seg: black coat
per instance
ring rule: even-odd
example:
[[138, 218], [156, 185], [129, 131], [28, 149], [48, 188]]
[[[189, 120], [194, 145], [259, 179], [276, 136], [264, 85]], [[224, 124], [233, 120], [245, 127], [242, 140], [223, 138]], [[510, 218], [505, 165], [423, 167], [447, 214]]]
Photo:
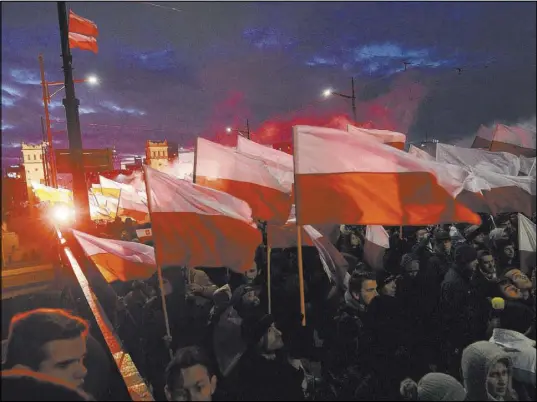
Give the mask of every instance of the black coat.
[[440, 310], [440, 322], [444, 338], [453, 348], [461, 350], [470, 344], [476, 341], [485, 339], [485, 335], [490, 308], [490, 303], [479, 293], [477, 288], [473, 285], [471, 280], [461, 267], [454, 265], [447, 273], [441, 285]]

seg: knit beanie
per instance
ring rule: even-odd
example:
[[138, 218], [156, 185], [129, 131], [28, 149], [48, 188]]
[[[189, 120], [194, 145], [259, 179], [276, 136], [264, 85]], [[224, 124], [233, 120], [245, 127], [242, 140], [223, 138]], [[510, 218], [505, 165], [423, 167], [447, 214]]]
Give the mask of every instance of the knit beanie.
[[471, 262], [477, 259], [477, 252], [472, 246], [465, 244], [463, 244], [456, 248], [454, 258], [455, 256], [455, 262], [460, 265], [463, 265]]
[[399, 277], [384, 270], [381, 271], [378, 271], [376, 274], [377, 285], [378, 289], [380, 289], [389, 283], [397, 279]]
[[244, 341], [247, 345], [256, 345], [267, 332], [270, 326], [274, 323], [274, 319], [272, 315], [268, 314], [261, 317], [249, 317], [243, 320], [241, 326], [241, 334]]
[[452, 376], [442, 373], [428, 373], [418, 382], [418, 401], [464, 401], [466, 398], [466, 392], [463, 386]]

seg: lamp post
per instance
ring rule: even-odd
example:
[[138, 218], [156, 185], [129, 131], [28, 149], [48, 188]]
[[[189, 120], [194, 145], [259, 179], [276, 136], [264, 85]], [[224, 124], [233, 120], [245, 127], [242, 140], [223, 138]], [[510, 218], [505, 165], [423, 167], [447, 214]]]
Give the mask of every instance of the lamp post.
[[327, 89], [323, 91], [323, 95], [326, 99], [332, 95], [336, 95], [351, 100], [352, 109], [354, 122], [356, 122], [357, 118], [356, 117], [356, 101], [355, 88], [354, 79], [355, 78], [351, 77], [351, 95], [344, 94], [337, 92], [336, 92], [331, 89]]
[[[48, 177], [48, 185], [57, 189], [57, 174], [53, 148], [51, 126], [49, 109], [49, 105], [52, 98], [55, 95], [65, 88], [64, 81], [47, 82], [45, 78], [44, 61], [42, 54], [39, 54], [38, 58], [40, 67], [42, 91], [43, 93], [43, 101], [45, 116], [45, 128], [47, 148], [49, 166], [50, 166]], [[75, 83], [88, 83], [92, 85], [98, 84], [98, 79], [94, 76], [90, 76], [84, 79], [76, 79], [72, 81]], [[61, 86], [55, 93], [50, 94], [49, 87], [54, 86]]]
[[238, 129], [234, 129], [230, 127], [227, 127], [226, 130], [227, 133], [231, 133], [231, 132], [235, 131], [240, 135], [247, 138], [249, 141], [250, 139], [250, 133], [249, 122], [247, 118], [246, 123], [246, 129], [244, 130]]

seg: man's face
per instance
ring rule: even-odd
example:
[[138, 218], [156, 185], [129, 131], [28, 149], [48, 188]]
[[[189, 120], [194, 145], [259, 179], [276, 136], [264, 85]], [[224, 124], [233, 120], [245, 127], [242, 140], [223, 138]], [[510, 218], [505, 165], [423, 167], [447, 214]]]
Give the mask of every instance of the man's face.
[[515, 285], [510, 283], [505, 283], [507, 284], [501, 284], [500, 289], [505, 299], [512, 300], [520, 300], [524, 297], [523, 296], [520, 290]]
[[360, 243], [360, 239], [356, 234], [352, 233], [351, 232], [350, 240], [351, 244], [353, 247], [357, 247]]
[[181, 370], [181, 378], [178, 382], [177, 388], [170, 390], [167, 387], [165, 390], [166, 396], [169, 401], [212, 401], [212, 396], [216, 388], [216, 379], [215, 375], [210, 378], [207, 368], [199, 364]]
[[377, 289], [377, 281], [375, 280], [367, 280], [362, 283], [362, 290], [361, 288], [360, 296], [366, 306], [368, 306], [375, 297], [378, 296]]
[[284, 347], [284, 345], [281, 330], [280, 332], [273, 323], [268, 329], [265, 335], [262, 340], [263, 344], [263, 347], [266, 352], [274, 352]]
[[415, 278], [418, 274], [420, 270], [419, 261], [414, 260], [407, 264], [405, 268], [405, 272], [412, 278]]
[[427, 234], [427, 230], [423, 229], [416, 231], [416, 237], [418, 242], [422, 240], [425, 236]]
[[254, 263], [250, 269], [244, 273], [245, 276], [248, 281], [248, 282], [252, 282], [257, 276], [258, 275], [258, 271], [257, 264]]
[[503, 362], [497, 362], [490, 370], [487, 377], [487, 392], [496, 400], [503, 400], [506, 393], [509, 381], [509, 375], [507, 367]]
[[485, 278], [491, 281], [496, 279], [497, 276], [496, 271], [495, 265], [495, 261], [492, 255], [486, 255], [481, 257], [480, 262], [480, 269], [482, 273]]
[[486, 237], [484, 233], [480, 233], [474, 238], [473, 242], [478, 245], [480, 245], [484, 244], [485, 240]]
[[66, 381], [76, 387], [82, 387], [87, 370], [84, 364], [84, 359], [86, 355], [86, 342], [87, 340], [85, 336], [80, 336], [76, 338], [61, 340], [56, 340], [46, 343], [43, 347], [46, 358], [40, 364], [38, 371], [56, 378]]
[[449, 254], [451, 250], [452, 244], [451, 240], [439, 240], [438, 242], [437, 240], [436, 246], [437, 252], [439, 252], [447, 255]]
[[473, 273], [476, 271], [478, 264], [478, 260], [476, 259], [472, 261], [468, 263], [467, 263], [465, 267], [467, 271]]
[[506, 257], [510, 259], [514, 258], [515, 254], [515, 250], [513, 245], [511, 244], [507, 245], [506, 245], [503, 250]]
[[396, 293], [396, 288], [397, 288], [395, 279], [385, 285], [381, 288], [381, 293], [384, 295], [392, 297], [395, 297]]

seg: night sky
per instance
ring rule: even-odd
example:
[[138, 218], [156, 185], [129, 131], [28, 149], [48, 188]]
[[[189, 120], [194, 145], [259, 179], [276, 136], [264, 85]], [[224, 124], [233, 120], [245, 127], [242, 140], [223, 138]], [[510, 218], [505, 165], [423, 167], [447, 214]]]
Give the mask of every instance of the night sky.
[[[342, 126], [351, 115], [350, 101], [337, 97], [323, 99], [320, 94], [327, 86], [346, 94], [350, 93], [350, 77], [355, 76], [358, 100], [358, 123], [371, 122], [375, 128], [396, 130], [407, 134], [411, 142], [433, 137], [443, 142], [468, 145], [480, 124], [503, 123], [529, 125], [535, 130], [536, 90], [536, 6], [534, 2], [492, 3], [391, 3], [305, 2], [279, 3], [199, 2], [195, 3], [75, 2], [67, 4], [79, 15], [94, 21], [99, 27], [99, 54], [73, 49], [74, 78], [95, 74], [101, 79], [98, 87], [76, 84], [84, 147], [116, 147], [122, 155], [143, 154], [146, 139], [169, 139], [188, 147], [198, 135], [232, 144], [233, 138], [225, 133], [225, 126], [243, 127], [249, 118], [254, 140], [266, 143], [289, 140], [293, 122]], [[16, 162], [21, 141], [38, 142], [41, 138], [40, 118], [43, 112], [37, 54], [44, 53], [47, 81], [63, 80], [56, 2], [29, 3], [2, 3], [2, 166]], [[64, 109], [58, 94], [51, 105], [55, 147], [67, 147]], [[403, 60], [411, 63], [404, 72]]]

